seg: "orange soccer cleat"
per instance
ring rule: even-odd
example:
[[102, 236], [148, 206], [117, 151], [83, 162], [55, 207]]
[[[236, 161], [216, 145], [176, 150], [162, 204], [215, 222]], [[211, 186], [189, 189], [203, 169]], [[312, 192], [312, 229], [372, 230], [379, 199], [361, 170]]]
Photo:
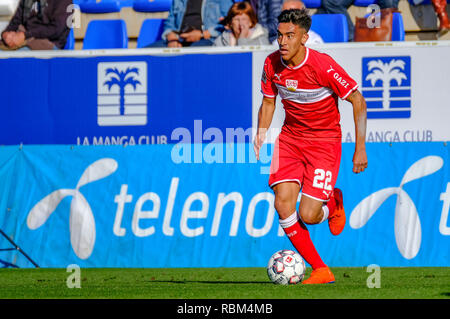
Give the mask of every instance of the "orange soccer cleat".
[[309, 278], [303, 281], [302, 283], [305, 284], [318, 284], [333, 283], [335, 282], [335, 278], [329, 267], [325, 266], [325, 267], [318, 268], [313, 270]]
[[334, 188], [333, 198], [332, 196], [331, 200], [336, 200], [336, 206], [333, 212], [328, 218], [328, 223], [330, 231], [335, 236], [340, 234], [343, 230], [345, 226], [346, 220], [346, 218], [343, 203], [343, 196], [342, 191], [338, 188]]

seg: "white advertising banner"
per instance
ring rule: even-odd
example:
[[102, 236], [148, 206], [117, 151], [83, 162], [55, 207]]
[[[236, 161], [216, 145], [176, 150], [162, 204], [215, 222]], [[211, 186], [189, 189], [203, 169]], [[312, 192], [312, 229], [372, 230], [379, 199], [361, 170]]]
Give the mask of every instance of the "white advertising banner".
[[[311, 48], [328, 54], [336, 60], [359, 85], [359, 89], [365, 98], [367, 104], [368, 118], [366, 142], [417, 142], [450, 141], [450, 81], [449, 77], [450, 69], [450, 41], [437, 42], [355, 43], [316, 45]], [[257, 115], [262, 99], [260, 80], [265, 59], [267, 55], [276, 50], [276, 46], [260, 51], [254, 51], [253, 56], [253, 127], [257, 127]], [[350, 102], [339, 100], [339, 107], [341, 115], [342, 142], [355, 142], [355, 137], [352, 106]], [[269, 142], [273, 142], [284, 121], [284, 111], [279, 97], [277, 97], [277, 107], [271, 127], [273, 130], [269, 137]]]

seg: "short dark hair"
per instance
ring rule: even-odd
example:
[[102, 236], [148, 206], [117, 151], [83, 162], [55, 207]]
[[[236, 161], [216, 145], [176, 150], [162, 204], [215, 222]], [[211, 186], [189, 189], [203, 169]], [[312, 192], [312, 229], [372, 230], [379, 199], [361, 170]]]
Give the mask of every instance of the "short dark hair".
[[308, 13], [306, 8], [302, 8], [304, 9], [291, 9], [282, 11], [280, 15], [278, 17], [278, 22], [281, 23], [292, 23], [299, 26], [299, 27], [305, 29], [307, 33], [308, 32], [311, 26], [311, 22], [312, 22], [310, 15]]

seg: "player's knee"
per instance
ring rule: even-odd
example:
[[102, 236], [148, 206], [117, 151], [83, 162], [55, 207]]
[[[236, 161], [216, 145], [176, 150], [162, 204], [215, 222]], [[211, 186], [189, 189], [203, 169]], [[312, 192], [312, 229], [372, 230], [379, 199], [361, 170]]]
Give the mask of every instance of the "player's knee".
[[300, 214], [302, 221], [306, 224], [311, 224], [309, 225], [321, 223], [320, 222], [320, 219], [316, 211], [311, 209], [303, 209], [301, 211], [300, 209]]
[[275, 199], [274, 206], [279, 215], [281, 219], [284, 219], [290, 216], [295, 210], [295, 204], [293, 207], [292, 202], [288, 197], [280, 196], [276, 196]]

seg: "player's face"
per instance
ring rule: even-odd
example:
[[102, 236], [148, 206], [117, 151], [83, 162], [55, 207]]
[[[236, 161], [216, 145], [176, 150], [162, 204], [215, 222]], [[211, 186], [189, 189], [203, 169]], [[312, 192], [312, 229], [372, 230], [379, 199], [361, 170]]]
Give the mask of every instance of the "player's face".
[[284, 61], [289, 61], [297, 55], [301, 49], [305, 44], [308, 38], [306, 30], [294, 24], [289, 22], [290, 23], [279, 23], [278, 28], [278, 38], [279, 50]]

